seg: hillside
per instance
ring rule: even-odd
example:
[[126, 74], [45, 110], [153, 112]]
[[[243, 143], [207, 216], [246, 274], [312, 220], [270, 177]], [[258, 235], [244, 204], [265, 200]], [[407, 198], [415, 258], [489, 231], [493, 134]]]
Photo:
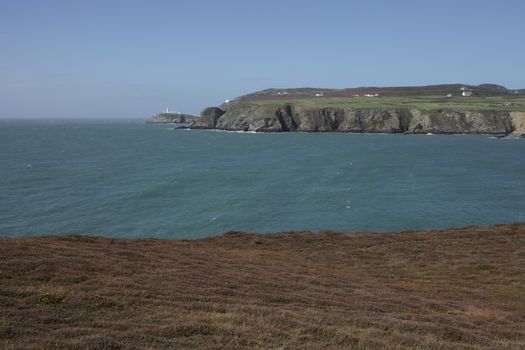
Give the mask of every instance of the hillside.
[[510, 90], [503, 86], [495, 84], [482, 84], [477, 86], [460, 84], [444, 84], [442, 85], [416, 86], [398, 87], [363, 87], [339, 89], [313, 88], [293, 88], [279, 89], [273, 88], [251, 93], [235, 98], [230, 102], [255, 102], [271, 100], [285, 101], [310, 99], [316, 97], [335, 97], [339, 98], [360, 96], [377, 94], [383, 97], [411, 97], [415, 98], [428, 96], [443, 97], [449, 94], [453, 96], [461, 96], [464, 90], [472, 92], [472, 97], [501, 97], [505, 98], [520, 97], [524, 97], [525, 93], [525, 89], [519, 90]]
[[471, 349], [524, 349], [525, 343], [525, 223], [483, 227], [389, 233], [290, 232], [260, 235], [232, 232], [216, 237], [195, 240], [123, 239], [71, 236], [0, 238], [0, 349], [118, 349], [122, 348], [277, 349]]
[[339, 90], [306, 88], [294, 89], [269, 89], [238, 97], [221, 105], [218, 112], [211, 118], [204, 113], [192, 123], [191, 128], [270, 132], [294, 131], [315, 132], [363, 132], [425, 134], [427, 133], [440, 134], [474, 133], [506, 135], [510, 133], [525, 134], [525, 95], [517, 90], [509, 90], [502, 86], [491, 84], [485, 84], [477, 86], [451, 84], [419, 87], [352, 88]]

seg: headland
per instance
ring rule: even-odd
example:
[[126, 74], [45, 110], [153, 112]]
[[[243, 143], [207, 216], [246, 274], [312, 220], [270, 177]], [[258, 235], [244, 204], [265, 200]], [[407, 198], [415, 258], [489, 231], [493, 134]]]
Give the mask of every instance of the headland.
[[511, 90], [499, 85], [491, 84], [477, 85], [448, 84], [416, 87], [368, 87], [341, 89], [324, 89], [308, 88], [286, 89], [269, 89], [241, 96], [234, 99], [225, 101], [221, 106], [203, 109], [201, 117], [192, 121], [189, 128], [194, 129], [211, 129], [237, 131], [276, 132], [337, 132], [360, 133], [453, 134], [472, 134], [521, 135], [525, 134], [525, 90]]

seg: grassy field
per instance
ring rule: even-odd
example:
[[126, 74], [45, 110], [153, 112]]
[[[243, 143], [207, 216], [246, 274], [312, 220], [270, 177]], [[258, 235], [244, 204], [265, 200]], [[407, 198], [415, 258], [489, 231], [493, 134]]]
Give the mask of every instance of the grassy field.
[[401, 107], [414, 108], [422, 110], [428, 110], [449, 109], [461, 111], [465, 110], [472, 111], [484, 110], [489, 111], [525, 111], [525, 96], [521, 95], [513, 95], [482, 97], [467, 97], [457, 96], [448, 98], [442, 95], [415, 95], [411, 96], [390, 96], [368, 97], [363, 96], [345, 97], [315, 97], [291, 99], [271, 99], [252, 101], [252, 102], [260, 105], [281, 106], [286, 103], [292, 103], [307, 108], [313, 109], [330, 107], [341, 108], [368, 108]]
[[195, 240], [131, 240], [74, 236], [31, 238], [0, 238], [0, 349], [151, 349], [156, 348], [252, 349], [525, 349], [525, 223], [494, 226], [414, 232], [374, 233], [295, 232], [266, 235], [230, 233], [218, 237]]

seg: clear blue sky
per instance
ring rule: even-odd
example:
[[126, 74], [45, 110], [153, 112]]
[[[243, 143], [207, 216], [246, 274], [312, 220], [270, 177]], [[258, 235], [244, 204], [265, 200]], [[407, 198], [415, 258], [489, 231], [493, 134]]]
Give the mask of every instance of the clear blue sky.
[[220, 104], [225, 99], [271, 87], [301, 87], [305, 86], [338, 88], [362, 86], [420, 85], [455, 82], [472, 84], [499, 83], [511, 88], [525, 88], [525, 0], [438, 0], [312, 1], [260, 0], [189, 1], [0, 0], [0, 118], [37, 117], [103, 117], [144, 118], [167, 107], [181, 112], [198, 113], [205, 106]]

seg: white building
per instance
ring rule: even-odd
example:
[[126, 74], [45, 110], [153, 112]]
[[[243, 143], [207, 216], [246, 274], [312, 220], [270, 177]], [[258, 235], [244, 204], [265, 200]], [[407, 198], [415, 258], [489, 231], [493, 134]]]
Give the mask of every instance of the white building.
[[472, 96], [472, 92], [470, 91], [468, 91], [466, 90], [462, 92], [462, 96], [467, 97], [468, 97]]

